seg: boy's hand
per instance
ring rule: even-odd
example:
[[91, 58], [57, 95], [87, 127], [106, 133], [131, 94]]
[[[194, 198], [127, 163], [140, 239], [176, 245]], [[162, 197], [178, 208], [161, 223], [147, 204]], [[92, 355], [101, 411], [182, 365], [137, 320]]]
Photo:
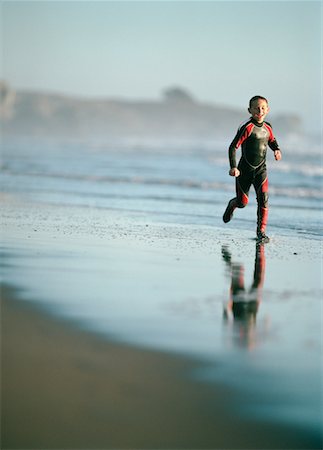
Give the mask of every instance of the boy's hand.
[[277, 161], [281, 160], [282, 156], [281, 151], [279, 150], [275, 150], [274, 153], [275, 160]]
[[229, 172], [229, 175], [234, 177], [238, 177], [240, 174], [240, 172], [238, 168], [231, 168]]

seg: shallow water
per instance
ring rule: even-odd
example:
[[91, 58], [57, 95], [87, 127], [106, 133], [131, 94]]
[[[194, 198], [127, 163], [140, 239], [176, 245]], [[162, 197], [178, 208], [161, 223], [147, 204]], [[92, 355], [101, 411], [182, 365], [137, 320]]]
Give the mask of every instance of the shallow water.
[[222, 225], [222, 215], [228, 199], [233, 195], [233, 180], [228, 176], [226, 156], [217, 148], [165, 149], [111, 148], [69, 144], [7, 142], [4, 149], [2, 185], [7, 197], [23, 199], [24, 203], [14, 207], [8, 201], [4, 211], [4, 227], [2, 251], [2, 281], [20, 287], [24, 298], [31, 298], [53, 313], [73, 320], [82, 327], [125, 342], [198, 357], [204, 364], [192, 375], [209, 383], [220, 379], [241, 391], [240, 400], [236, 405], [237, 414], [250, 414], [268, 420], [282, 420], [319, 433], [321, 419], [321, 371], [322, 367], [321, 326], [321, 307], [322, 291], [321, 268], [322, 218], [320, 210], [322, 175], [317, 168], [317, 154], [309, 155], [304, 166], [304, 156], [298, 152], [284, 154], [285, 162], [269, 164], [271, 188], [269, 230], [273, 241], [259, 253], [254, 240], [256, 206], [253, 192], [250, 196], [250, 203], [227, 227]]
[[[234, 181], [228, 174], [227, 152], [221, 145], [193, 147], [173, 146], [152, 150], [148, 148], [126, 147], [111, 143], [99, 147], [92, 144], [59, 144], [44, 142], [4, 141], [2, 156], [2, 185], [6, 191], [19, 193], [40, 202], [91, 207], [146, 214], [150, 219], [159, 222], [166, 222], [213, 225], [222, 225], [222, 215], [227, 202], [234, 194]], [[312, 154], [308, 148], [305, 154], [287, 146], [283, 160], [279, 163], [274, 161], [271, 149], [268, 153], [268, 165], [270, 192], [270, 225], [272, 229], [291, 230], [297, 233], [322, 236], [322, 192], [323, 169], [320, 153], [315, 148]], [[237, 214], [235, 227], [249, 229], [254, 226], [255, 216], [254, 208], [249, 208]], [[251, 188], [250, 197], [250, 206], [255, 206], [255, 196]]]

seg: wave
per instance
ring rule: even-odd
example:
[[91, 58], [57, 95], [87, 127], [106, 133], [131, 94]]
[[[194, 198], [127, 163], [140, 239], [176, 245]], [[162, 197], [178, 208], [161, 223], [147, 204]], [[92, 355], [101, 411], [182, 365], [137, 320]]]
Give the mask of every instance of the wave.
[[319, 164], [315, 164], [317, 165], [303, 163], [301, 164], [295, 164], [283, 162], [280, 162], [280, 164], [275, 165], [271, 162], [267, 164], [269, 168], [277, 172], [281, 172], [289, 174], [298, 174], [307, 176], [312, 177], [323, 177], [323, 166]]
[[[70, 196], [82, 198], [104, 199], [111, 200], [152, 201], [156, 202], [192, 204], [205, 205], [214, 205], [224, 204], [227, 199], [221, 200], [214, 198], [209, 199], [205, 198], [188, 197], [176, 196], [175, 194], [171, 195], [149, 195], [145, 194], [137, 195], [133, 193], [129, 194], [125, 194], [119, 193], [117, 194], [82, 191], [64, 190], [62, 189], [58, 191], [53, 189], [35, 189], [31, 188], [27, 190], [31, 194], [40, 194], [46, 195], [59, 194], [66, 197]], [[299, 210], [321, 210], [321, 205], [292, 205], [275, 203], [275, 208]], [[23, 192], [26, 192], [25, 188]]]
[[[70, 181], [88, 182], [98, 184], [118, 184], [131, 185], [154, 186], [166, 186], [204, 191], [217, 191], [232, 192], [232, 183], [220, 181], [212, 181], [187, 179], [163, 178], [154, 177], [152, 178], [136, 175], [132, 176], [119, 176], [72, 174], [63, 174], [53, 173], [47, 174], [35, 172], [21, 173], [6, 170], [1, 173], [13, 176], [21, 176], [31, 178], [37, 177], [47, 179], [49, 178]], [[305, 186], [283, 186], [271, 185], [270, 190], [271, 195], [279, 197], [310, 199], [322, 201], [323, 197], [323, 192], [321, 184], [319, 182], [317, 188]], [[58, 185], [59, 192], [61, 190]]]

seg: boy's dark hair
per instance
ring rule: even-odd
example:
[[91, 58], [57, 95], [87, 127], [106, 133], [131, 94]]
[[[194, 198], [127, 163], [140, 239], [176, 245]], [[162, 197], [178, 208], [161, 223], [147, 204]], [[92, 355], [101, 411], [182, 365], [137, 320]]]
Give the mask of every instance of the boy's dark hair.
[[259, 100], [263, 100], [267, 102], [268, 105], [268, 100], [264, 97], [259, 95], [255, 95], [257, 96], [252, 97], [249, 102], [249, 108], [251, 108], [253, 102]]

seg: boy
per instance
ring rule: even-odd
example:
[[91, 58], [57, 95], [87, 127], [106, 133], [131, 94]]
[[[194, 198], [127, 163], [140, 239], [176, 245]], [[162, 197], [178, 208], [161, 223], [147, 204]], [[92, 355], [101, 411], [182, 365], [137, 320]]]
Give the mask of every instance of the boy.
[[[268, 100], [261, 96], [255, 96], [250, 99], [248, 111], [251, 115], [250, 119], [240, 125], [236, 135], [229, 147], [230, 176], [236, 177], [236, 197], [230, 200], [223, 216], [223, 221], [226, 223], [231, 220], [233, 213], [236, 208], [243, 208], [247, 205], [249, 190], [252, 184], [256, 190], [258, 208], [257, 211], [257, 238], [258, 242], [267, 243], [270, 239], [265, 235], [268, 215], [268, 184], [266, 164], [266, 158], [267, 144], [274, 152], [274, 156], [277, 161], [281, 160], [281, 152], [273, 133], [271, 125], [264, 120], [269, 111]], [[241, 145], [242, 155], [238, 165], [236, 163], [236, 151]]]

